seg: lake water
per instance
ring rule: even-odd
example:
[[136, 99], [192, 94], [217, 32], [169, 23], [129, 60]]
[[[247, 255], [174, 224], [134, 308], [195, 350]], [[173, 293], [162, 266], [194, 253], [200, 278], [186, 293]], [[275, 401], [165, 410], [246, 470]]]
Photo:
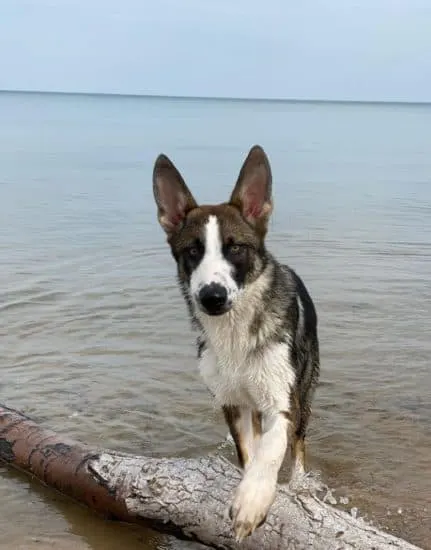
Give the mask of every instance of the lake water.
[[[94, 445], [162, 456], [197, 456], [218, 449], [227, 432], [197, 373], [193, 338], [180, 292], [176, 287], [174, 264], [157, 221], [151, 182], [152, 165], [159, 151], [167, 153], [179, 167], [199, 201], [209, 202], [227, 199], [247, 151], [254, 142], [264, 146], [273, 165], [275, 207], [267, 246], [301, 274], [313, 297], [319, 314], [322, 373], [310, 427], [309, 450], [311, 465], [337, 493], [374, 522], [424, 548], [431, 546], [431, 106], [263, 102], [1, 93], [0, 98], [0, 401], [23, 411], [56, 430]], [[0, 465], [0, 547], [10, 549], [39, 547], [78, 548], [82, 550], [196, 548], [161, 535], [103, 522], [84, 509]]]

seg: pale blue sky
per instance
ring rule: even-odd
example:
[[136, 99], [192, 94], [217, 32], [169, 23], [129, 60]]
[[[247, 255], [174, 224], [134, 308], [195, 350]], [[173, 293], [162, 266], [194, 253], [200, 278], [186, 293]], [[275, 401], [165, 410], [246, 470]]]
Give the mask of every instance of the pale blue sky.
[[0, 89], [26, 89], [118, 93], [211, 96], [431, 101], [431, 0], [244, 0], [0, 0]]

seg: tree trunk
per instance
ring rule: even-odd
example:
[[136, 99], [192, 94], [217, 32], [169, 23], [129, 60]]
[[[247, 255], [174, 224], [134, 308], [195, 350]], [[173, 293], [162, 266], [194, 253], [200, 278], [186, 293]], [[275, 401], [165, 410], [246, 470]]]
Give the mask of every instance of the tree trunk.
[[170, 533], [179, 538], [197, 541], [213, 548], [255, 550], [339, 550], [343, 549], [378, 550], [419, 550], [415, 546], [382, 532], [342, 511], [334, 508], [320, 500], [316, 493], [316, 486], [306, 478], [295, 487], [279, 486], [276, 499], [264, 525], [240, 544], [235, 543], [226, 511], [234, 489], [240, 480], [240, 472], [229, 462], [219, 458], [203, 457], [199, 459], [159, 459], [128, 455], [104, 450], [99, 451], [66, 439], [38, 425], [20, 412], [0, 405], [0, 459], [16, 468], [32, 474], [45, 484], [55, 488], [108, 518], [144, 524], [164, 533]]

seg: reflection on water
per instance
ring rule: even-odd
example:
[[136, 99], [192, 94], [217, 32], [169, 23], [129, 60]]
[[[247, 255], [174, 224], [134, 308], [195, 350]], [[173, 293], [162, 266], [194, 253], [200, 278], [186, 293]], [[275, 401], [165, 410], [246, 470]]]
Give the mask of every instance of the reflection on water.
[[[175, 283], [174, 265], [156, 220], [150, 185], [151, 163], [160, 149], [169, 153], [189, 177], [199, 199], [224, 200], [253, 135], [267, 147], [273, 163], [276, 208], [269, 240], [270, 249], [302, 275], [315, 300], [319, 316], [323, 380], [317, 392], [309, 440], [310, 466], [321, 471], [329, 484], [375, 522], [426, 548], [430, 541], [431, 447], [431, 382], [429, 359], [431, 352], [431, 214], [430, 108], [405, 107], [191, 102], [41, 96], [27, 97], [26, 117], [16, 115], [13, 138], [6, 127], [11, 110], [18, 112], [24, 96], [0, 96], [0, 112], [6, 112], [0, 134], [0, 256], [0, 309], [1, 359], [0, 399], [58, 430], [94, 445], [147, 454], [195, 456], [216, 450], [227, 431], [197, 374], [193, 341], [184, 305]], [[132, 549], [196, 548], [146, 531], [102, 522], [83, 509], [16, 474], [0, 468], [0, 548], [32, 548], [40, 539], [47, 548]], [[190, 127], [180, 135], [173, 113], [186, 117], [194, 113]], [[34, 131], [42, 125], [47, 110], [52, 115], [40, 141]], [[57, 114], [74, 119], [75, 127], [58, 123]], [[247, 116], [248, 128], [235, 123]]]

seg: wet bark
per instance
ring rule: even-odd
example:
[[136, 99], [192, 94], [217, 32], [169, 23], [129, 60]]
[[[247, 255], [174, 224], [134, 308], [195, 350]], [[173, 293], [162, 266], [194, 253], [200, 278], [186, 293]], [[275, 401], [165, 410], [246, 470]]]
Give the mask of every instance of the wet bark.
[[19, 412], [0, 405], [0, 459], [13, 467], [31, 474], [45, 484], [82, 503], [107, 518], [144, 524], [164, 533], [170, 533], [181, 539], [195, 540], [213, 548], [255, 550], [300, 550], [304, 549], [325, 550], [359, 549], [364, 550], [418, 550], [415, 546], [389, 535], [350, 515], [327, 504], [319, 499], [316, 485], [305, 480], [294, 487], [280, 486], [266, 523], [240, 545], [235, 542], [226, 512], [233, 491], [240, 479], [240, 472], [229, 462], [219, 458], [203, 457], [199, 459], [160, 459], [129, 455], [103, 450], [99, 451], [77, 443], [46, 429]]

